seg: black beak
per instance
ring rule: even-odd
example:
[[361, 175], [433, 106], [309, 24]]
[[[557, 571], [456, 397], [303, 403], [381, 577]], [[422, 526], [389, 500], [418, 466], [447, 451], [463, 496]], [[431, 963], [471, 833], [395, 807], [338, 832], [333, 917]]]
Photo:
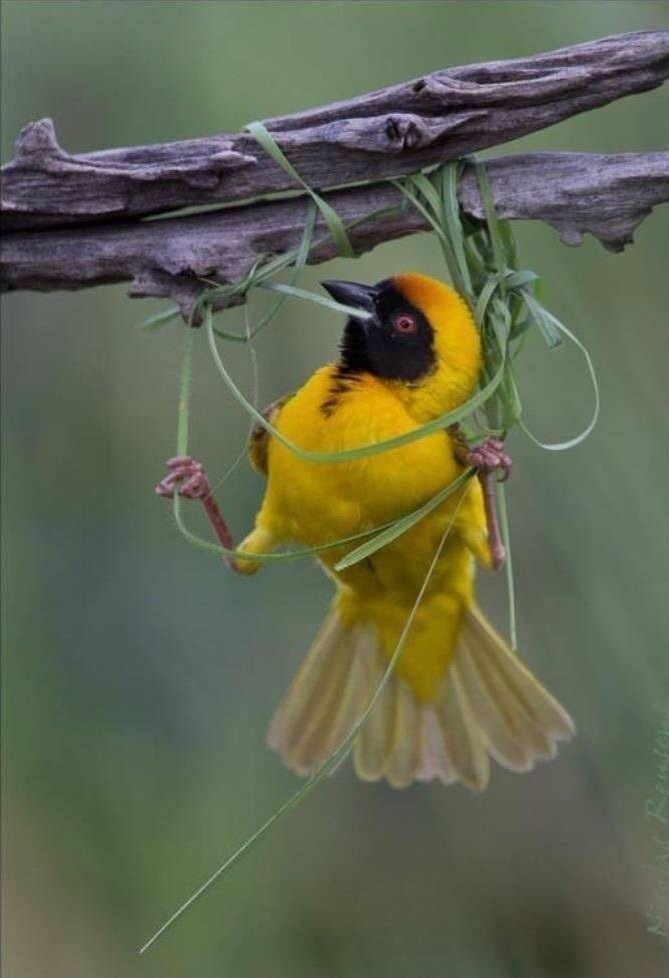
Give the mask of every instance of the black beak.
[[352, 282], [332, 280], [321, 281], [321, 284], [336, 302], [353, 308], [362, 310], [373, 315], [375, 311], [375, 301], [377, 293], [376, 287]]

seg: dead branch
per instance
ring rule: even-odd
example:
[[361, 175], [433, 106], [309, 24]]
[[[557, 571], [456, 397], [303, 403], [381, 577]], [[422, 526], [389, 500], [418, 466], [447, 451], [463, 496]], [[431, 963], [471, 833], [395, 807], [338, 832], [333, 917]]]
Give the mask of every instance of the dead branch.
[[[307, 183], [316, 190], [373, 181], [410, 172], [514, 139], [624, 96], [655, 88], [669, 77], [669, 31], [644, 31], [609, 37], [525, 58], [448, 68], [402, 84], [331, 105], [265, 121], [266, 126]], [[221, 204], [297, 189], [289, 176], [246, 134], [227, 134], [171, 143], [70, 155], [58, 146], [50, 119], [26, 125], [17, 142], [15, 159], [2, 168], [2, 210], [6, 231], [123, 218], [176, 210], [188, 205]]]
[[[4, 287], [42, 290], [79, 288], [132, 279], [131, 295], [174, 298], [186, 316], [196, 295], [204, 288], [202, 277], [230, 283], [245, 275], [260, 254], [280, 254], [298, 245], [303, 230], [307, 203], [304, 197], [231, 208], [189, 216], [51, 231], [14, 232], [3, 239], [1, 264]], [[654, 206], [669, 199], [669, 153], [601, 155], [561, 153], [502, 157], [486, 163], [499, 216], [544, 221], [556, 228], [565, 244], [578, 244], [585, 232], [597, 236], [608, 249], [619, 250], [632, 239], [633, 231]], [[428, 229], [426, 222], [413, 207], [401, 209], [401, 194], [388, 182], [338, 191], [326, 195], [345, 223], [358, 222], [349, 231], [354, 250], [361, 253], [385, 241]], [[459, 194], [464, 213], [479, 220], [483, 216], [474, 173], [470, 166], [461, 179]], [[310, 251], [310, 264], [332, 259], [336, 251], [319, 219], [315, 236], [327, 239]], [[388, 208], [388, 215], [365, 220], [365, 215]]]
[[[152, 146], [70, 155], [58, 146], [50, 119], [26, 126], [18, 140], [16, 157], [2, 169], [2, 232], [1, 283], [3, 289], [75, 289], [109, 282], [132, 281], [131, 295], [172, 297], [186, 313], [205, 276], [229, 283], [245, 273], [261, 253], [279, 253], [295, 246], [304, 224], [305, 196], [258, 202], [257, 196], [297, 190], [289, 177], [248, 134], [225, 135]], [[425, 229], [421, 217], [410, 209], [398, 210], [399, 193], [384, 180], [512, 139], [626, 95], [654, 88], [669, 76], [669, 30], [620, 35], [522, 59], [452, 68], [345, 102], [266, 121], [266, 126], [306, 181], [315, 188], [346, 186], [327, 195], [346, 223], [363, 219], [350, 234], [359, 253], [389, 239]], [[552, 224], [566, 243], [577, 244], [588, 231], [610, 248], [619, 251], [651, 208], [669, 198], [669, 153], [602, 155], [588, 154], [537, 154], [501, 157], [489, 163], [495, 201], [501, 215], [514, 219], [538, 219]], [[248, 203], [211, 212], [149, 221], [139, 219], [192, 205], [236, 203]], [[480, 218], [482, 209], [470, 169], [461, 182], [460, 197], [465, 212]], [[311, 251], [310, 263], [332, 257], [332, 245], [325, 243]], [[383, 218], [363, 220], [383, 206], [395, 209]]]

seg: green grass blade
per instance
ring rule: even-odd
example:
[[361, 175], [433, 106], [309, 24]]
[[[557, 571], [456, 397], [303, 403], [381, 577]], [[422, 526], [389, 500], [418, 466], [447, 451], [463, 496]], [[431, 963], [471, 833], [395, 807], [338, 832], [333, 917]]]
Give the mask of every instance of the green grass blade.
[[482, 329], [488, 309], [488, 305], [492, 298], [494, 293], [499, 287], [499, 281], [495, 278], [490, 278], [480, 292], [475, 304], [474, 311], [474, 318], [481, 329]]
[[518, 262], [515, 238], [511, 226], [511, 222], [507, 219], [498, 219], [498, 224], [499, 232], [507, 258], [507, 264], [514, 268], [517, 266]]
[[499, 226], [499, 222], [494, 205], [491, 189], [484, 164], [477, 160], [475, 164], [475, 169], [479, 192], [490, 236], [501, 292], [505, 295], [505, 275], [508, 263], [512, 260], [512, 256], [508, 254]]
[[[310, 253], [315, 225], [317, 209], [314, 201], [309, 201], [304, 229], [299, 246], [295, 255], [295, 261], [289, 283], [293, 287], [306, 263]], [[263, 330], [275, 319], [288, 297], [281, 294], [268, 312], [250, 331], [247, 335], [252, 339]], [[259, 284], [263, 284], [262, 280]]]
[[555, 325], [550, 315], [532, 294], [525, 287], [520, 290], [529, 314], [539, 328], [549, 348], [553, 349], [560, 345], [562, 341], [560, 331]]
[[[259, 396], [259, 365], [256, 350], [254, 346], [249, 306], [248, 301], [244, 306], [244, 320], [245, 334], [252, 376], [252, 402], [257, 408]], [[243, 444], [236, 457], [212, 487], [210, 491], [213, 495], [220, 489], [239, 467], [248, 455], [249, 446], [253, 435], [254, 424], [251, 418], [249, 423]]]
[[191, 544], [203, 551], [219, 557], [224, 557], [236, 559], [247, 559], [263, 563], [279, 562], [289, 560], [295, 560], [313, 556], [323, 552], [363, 540], [373, 534], [394, 524], [385, 523], [327, 543], [310, 547], [280, 552], [261, 554], [251, 553], [236, 549], [227, 549], [219, 544], [206, 540], [192, 532], [184, 523], [182, 509], [182, 498], [176, 493], [173, 499], [173, 513], [177, 527], [182, 536]]
[[339, 254], [345, 257], [355, 257], [355, 253], [352, 247], [345, 227], [340, 217], [331, 205], [311, 188], [302, 178], [295, 168], [288, 160], [272, 136], [262, 122], [256, 121], [248, 124], [245, 128], [256, 140], [274, 161], [308, 193], [317, 206], [334, 242]]
[[171, 321], [179, 317], [181, 314], [179, 307], [175, 307], [156, 314], [135, 325], [135, 329], [151, 332], [161, 327]]
[[517, 633], [515, 595], [512, 556], [504, 482], [499, 480], [496, 484], [496, 497], [502, 541], [505, 548], [505, 570], [507, 586], [510, 644], [515, 651], [518, 646]]
[[470, 468], [462, 474], [423, 505], [406, 516], [395, 521], [390, 527], [379, 533], [372, 539], [352, 551], [338, 562], [334, 567], [335, 571], [342, 571], [367, 558], [399, 537], [420, 521], [468, 482], [475, 473], [474, 469]]
[[551, 321], [555, 328], [575, 344], [585, 359], [594, 394], [594, 405], [590, 420], [584, 428], [576, 435], [571, 438], [561, 442], [543, 442], [532, 433], [520, 418], [519, 425], [532, 442], [539, 447], [549, 451], [563, 451], [571, 449], [583, 442], [593, 431], [598, 421], [600, 409], [600, 395], [598, 382], [593, 361], [587, 348], [567, 327], [551, 314], [544, 310], [545, 314]]
[[518, 289], [522, 286], [538, 281], [539, 277], [535, 272], [528, 270], [520, 270], [516, 271], [509, 271], [506, 276], [506, 282], [507, 288], [511, 290]]
[[178, 409], [176, 456], [182, 456], [187, 454], [190, 407], [190, 395], [192, 384], [192, 358], [195, 334], [194, 329], [188, 329], [184, 342], [184, 350], [181, 369], [179, 402]]
[[464, 239], [458, 195], [458, 185], [462, 169], [460, 161], [455, 161], [445, 165], [441, 171], [441, 211], [451, 242], [459, 272], [459, 280], [460, 290], [468, 301], [473, 302], [474, 294], [469, 266], [466, 256], [464, 244]]
[[[290, 285], [294, 285], [307, 260], [311, 247], [316, 215], [316, 204], [311, 200], [308, 205], [306, 220], [300, 244], [295, 256], [293, 272], [290, 278]], [[221, 338], [233, 342], [248, 343], [271, 323], [276, 317], [289, 296], [281, 294], [263, 318], [243, 335], [232, 333], [215, 326], [213, 328], [216, 335]], [[255, 283], [261, 286], [265, 283], [261, 279], [256, 283], [251, 281], [249, 288]], [[268, 266], [264, 266], [258, 270], [262, 275]]]
[[424, 205], [416, 194], [411, 190], [409, 185], [399, 180], [392, 180], [391, 182], [400, 192], [421, 214], [439, 237], [440, 241], [450, 247], [450, 243], [447, 236], [438, 221], [438, 217], [431, 212], [429, 208]]
[[266, 282], [259, 284], [260, 288], [280, 293], [284, 296], [307, 300], [344, 315], [366, 320], [372, 318], [372, 314], [361, 309], [345, 305], [325, 296], [287, 284]]
[[437, 219], [440, 212], [440, 200], [439, 195], [434, 185], [427, 175], [423, 173], [416, 173], [407, 178], [425, 199], [432, 211], [433, 214]]
[[511, 360], [507, 359], [504, 378], [500, 387], [500, 397], [502, 402], [503, 414], [502, 425], [505, 430], [510, 430], [520, 418], [522, 414], [522, 403], [513, 371]]

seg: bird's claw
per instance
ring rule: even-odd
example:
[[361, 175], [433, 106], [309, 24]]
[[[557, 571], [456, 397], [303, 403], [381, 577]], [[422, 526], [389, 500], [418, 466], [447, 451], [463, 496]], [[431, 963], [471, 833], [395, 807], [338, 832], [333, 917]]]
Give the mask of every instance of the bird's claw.
[[202, 464], [188, 456], [177, 456], [167, 460], [168, 473], [155, 487], [155, 492], [162, 497], [173, 498], [175, 494], [188, 499], [199, 499], [214, 532], [224, 552], [224, 558], [230, 568], [234, 571], [238, 570], [237, 564], [230, 552], [235, 550], [235, 543], [214, 497]]
[[505, 481], [509, 476], [512, 465], [512, 460], [504, 450], [503, 442], [498, 439], [490, 437], [469, 449], [467, 456], [468, 463], [476, 469], [481, 475], [485, 476], [497, 471], [501, 473], [500, 480]]
[[190, 499], [203, 499], [210, 494], [210, 487], [202, 464], [196, 461], [189, 456], [177, 456], [167, 460], [168, 473], [155, 487], [155, 491], [158, 495], [168, 498], [172, 498], [176, 492], [182, 497]]

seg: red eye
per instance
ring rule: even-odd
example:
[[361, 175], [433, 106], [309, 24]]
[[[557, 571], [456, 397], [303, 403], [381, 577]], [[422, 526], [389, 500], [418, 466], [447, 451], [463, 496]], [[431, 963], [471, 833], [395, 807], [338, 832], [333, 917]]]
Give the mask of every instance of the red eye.
[[410, 315], [402, 314], [397, 317], [395, 321], [395, 329], [398, 333], [407, 334], [415, 332], [417, 328], [416, 321]]

